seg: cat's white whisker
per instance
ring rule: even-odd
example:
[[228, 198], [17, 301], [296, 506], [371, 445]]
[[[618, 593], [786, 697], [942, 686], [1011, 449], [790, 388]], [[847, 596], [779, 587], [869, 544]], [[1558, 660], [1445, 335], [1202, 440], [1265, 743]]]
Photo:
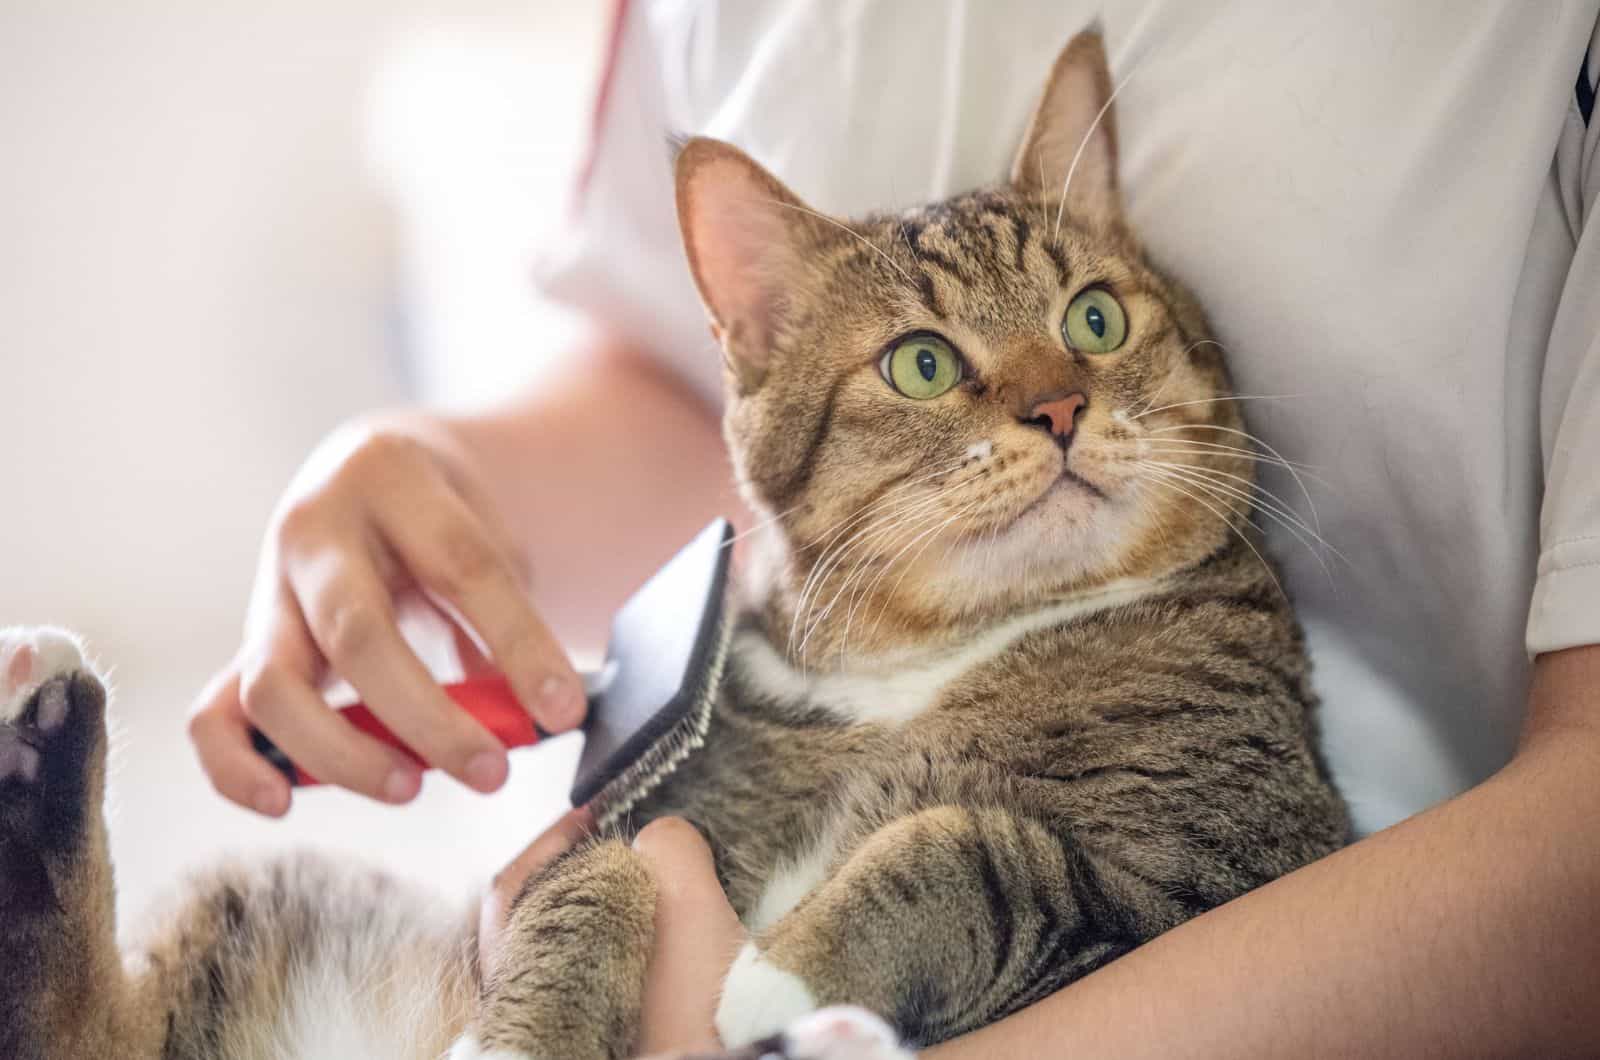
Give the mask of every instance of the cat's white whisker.
[[1221, 500], [1230, 497], [1243, 501], [1254, 510], [1261, 512], [1282, 526], [1307, 548], [1322, 568], [1331, 585], [1336, 585], [1331, 569], [1315, 545], [1319, 545], [1349, 565], [1348, 559], [1294, 513], [1280, 508], [1232, 485], [1208, 478], [1200, 473], [1201, 469], [1186, 465], [1160, 464], [1147, 467], [1161, 467], [1177, 475], [1193, 486]]
[[[869, 543], [892, 536], [906, 520], [915, 516], [919, 519], [931, 510], [936, 514], [937, 507], [944, 498], [942, 492], [907, 503], [892, 511], [879, 514], [852, 538], [852, 542], [841, 547], [827, 569], [818, 575], [813, 593], [820, 591], [828, 576], [853, 552], [866, 547]], [[806, 628], [798, 650], [802, 656], [811, 635], [830, 614], [840, 595], [859, 571], [853, 568], [823, 610], [815, 615], [815, 597], [807, 608], [803, 624]]]
[[768, 199], [770, 204], [808, 214], [849, 234], [877, 254], [909, 284], [914, 284], [912, 277], [881, 247], [848, 225], [823, 213], [795, 203], [789, 203], [774, 199]]
[[925, 530], [892, 557], [852, 603], [847, 613], [840, 646], [840, 660], [843, 667], [850, 632], [858, 604], [865, 603], [869, 606], [872, 595], [887, 574], [907, 551], [925, 538], [926, 542], [907, 562], [900, 576], [880, 605], [878, 617], [869, 633], [875, 633], [883, 618], [888, 606], [906, 575], [914, 566], [917, 560], [937, 538], [938, 533], [966, 516], [980, 503], [975, 499], [968, 502], [937, 525]]
[[1306, 500], [1314, 520], [1320, 523], [1315, 504], [1309, 491], [1299, 473], [1290, 462], [1277, 450], [1254, 434], [1238, 429], [1206, 424], [1186, 424], [1152, 430], [1152, 434], [1167, 433], [1176, 430], [1198, 429], [1209, 430], [1241, 437], [1256, 445], [1276, 459], [1295, 480]]
[[[878, 532], [873, 535], [874, 539], [887, 539], [899, 533], [909, 532], [904, 525], [913, 515], [917, 517], [913, 525], [938, 518], [943, 513], [939, 510], [951, 495], [977, 482], [977, 478], [969, 478], [934, 494], [907, 510], [900, 510], [877, 520]], [[853, 585], [868, 573], [868, 565], [858, 564], [837, 588], [827, 607], [813, 618], [809, 617], [809, 623], [799, 649], [802, 657], [810, 637], [821, 625]]]
[[[1159, 466], [1170, 467], [1181, 467], [1210, 476], [1217, 476], [1234, 481], [1269, 498], [1288, 512], [1295, 512], [1294, 507], [1288, 501], [1253, 478], [1239, 475], [1219, 469], [1195, 464], [1182, 464], [1160, 463]], [[1321, 530], [1319, 522], [1314, 529], [1320, 534]], [[1295, 516], [1299, 518], [1297, 511]]]
[[1175, 481], [1166, 478], [1160, 474], [1152, 474], [1144, 480], [1154, 485], [1173, 490], [1200, 505], [1210, 512], [1241, 540], [1254, 554], [1282, 598], [1287, 602], [1289, 598], [1268, 562], [1259, 550], [1225, 513], [1189, 491]]
[[[836, 590], [828, 605], [811, 623], [801, 644], [800, 650], [803, 655], [807, 641], [826, 619], [841, 598], [845, 597], [855, 583], [865, 576], [870, 571], [866, 564], [858, 564]], [[977, 479], [969, 479], [945, 489], [927, 499], [929, 504], [918, 506], [918, 516], [913, 526], [938, 519], [943, 513], [939, 509], [949, 496], [974, 483]], [[887, 538], [897, 533], [911, 532], [904, 525], [908, 515], [896, 515], [899, 522], [885, 521], [878, 537]], [[884, 571], [894, 563], [893, 558], [881, 566]], [[851, 596], [849, 606], [853, 609], [855, 596]]]
[[1177, 402], [1145, 410], [1130, 418], [1137, 420], [1154, 414], [1173, 409], [1201, 405], [1259, 400], [1289, 400], [1306, 397], [1308, 395], [1289, 394], [1291, 395], [1235, 395]]
[[1282, 460], [1250, 449], [1197, 439], [1163, 437], [1151, 442], [1147, 440], [1143, 444], [1150, 452], [1159, 450], [1235, 455], [1275, 466], [1295, 467], [1320, 481], [1326, 481], [1314, 473], [1321, 471], [1320, 466], [1297, 461]]
[[[795, 613], [790, 632], [791, 647], [805, 608], [807, 596], [818, 586], [826, 571], [846, 554], [831, 555], [836, 548], [848, 550], [854, 542], [870, 531], [872, 524], [884, 514], [880, 509], [897, 504], [904, 506], [918, 504], [917, 500], [909, 500], [903, 495], [915, 487], [958, 469], [964, 461], [957, 459], [949, 462], [908, 481], [897, 484], [885, 491], [884, 495], [862, 506], [821, 538], [822, 552], [806, 578], [794, 606]], [[852, 539], [844, 541], [839, 540], [853, 526], [859, 526], [864, 519], [867, 523]]]
[[[966, 516], [979, 506], [980, 501], [975, 499], [941, 525], [935, 528], [935, 532], [907, 562], [900, 575], [880, 602], [878, 614], [867, 635], [870, 639], [881, 625], [890, 602], [894, 599], [905, 579], [923, 553], [937, 540], [937, 531]], [[876, 586], [876, 582], [869, 589], [869, 594]], [[848, 622], [845, 635], [848, 636]], [[881, 581], [883, 573], [877, 579]]]

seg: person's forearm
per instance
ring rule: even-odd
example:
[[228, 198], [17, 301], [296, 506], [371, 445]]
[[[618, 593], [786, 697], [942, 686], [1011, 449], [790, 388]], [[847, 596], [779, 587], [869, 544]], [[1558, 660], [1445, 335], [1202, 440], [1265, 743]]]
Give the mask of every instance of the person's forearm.
[[1593, 922], [1600, 909], [1600, 726], [1598, 649], [1581, 649], [1542, 660], [1532, 701], [1548, 720], [1531, 726], [1522, 752], [1504, 771], [1471, 792], [1186, 924], [1055, 996], [1013, 1017], [924, 1054], [938, 1060], [1004, 1056], [1159, 1057], [1451, 1057], [1600, 1055], [1600, 939]]
[[593, 650], [603, 646], [614, 608], [662, 562], [715, 515], [735, 516], [738, 505], [715, 411], [657, 365], [597, 337], [591, 347], [559, 360], [559, 366], [515, 399], [481, 413], [441, 418], [419, 413], [407, 422], [408, 430], [445, 432], [463, 450], [526, 553], [540, 611], [571, 647]]

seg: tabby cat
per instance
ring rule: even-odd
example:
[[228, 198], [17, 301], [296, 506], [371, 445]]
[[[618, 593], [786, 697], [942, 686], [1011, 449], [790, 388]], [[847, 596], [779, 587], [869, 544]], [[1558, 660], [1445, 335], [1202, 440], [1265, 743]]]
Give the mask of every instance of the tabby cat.
[[[1120, 207], [1110, 84], [1099, 37], [1079, 35], [1058, 59], [1007, 182], [923, 208], [846, 223], [813, 211], [733, 146], [696, 138], [678, 153], [677, 200], [687, 255], [726, 361], [726, 433], [746, 499], [765, 519], [762, 543], [744, 575], [727, 679], [704, 750], [646, 799], [623, 830], [681, 814], [710, 839], [728, 895], [753, 934], [729, 969], [715, 1019], [726, 1045], [741, 1048], [826, 1005], [861, 1005], [917, 1046], [959, 1035], [1028, 1005], [1188, 918], [1336, 849], [1347, 838], [1347, 814], [1317, 756], [1304, 641], [1251, 521], [1253, 468], [1222, 356], [1194, 299], [1145, 259]], [[493, 1057], [586, 1058], [630, 1055], [652, 935], [653, 883], [623, 835], [589, 841], [530, 880], [509, 912], [508, 941], [492, 970], [477, 969], [468, 914], [443, 915], [393, 882], [304, 858], [225, 868], [199, 882], [141, 950], [117, 952], [104, 816], [104, 692], [70, 637], [12, 630], [0, 636], [0, 1048], [4, 1057], [250, 1058], [316, 1056]], [[794, 1055], [824, 1055], [814, 1019], [787, 1041]], [[783, 1051], [777, 1038], [743, 1055]]]

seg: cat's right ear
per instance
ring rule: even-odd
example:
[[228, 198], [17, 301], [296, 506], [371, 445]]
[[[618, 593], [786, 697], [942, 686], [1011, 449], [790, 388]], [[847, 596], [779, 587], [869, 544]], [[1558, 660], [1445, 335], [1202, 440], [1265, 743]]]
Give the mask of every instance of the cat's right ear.
[[765, 379], [780, 318], [797, 284], [803, 283], [805, 252], [815, 228], [815, 216], [781, 182], [737, 148], [717, 140], [697, 137], [686, 142], [676, 159], [676, 197], [678, 217], [687, 258], [715, 336], [726, 353], [741, 392], [752, 392]]
[[1013, 186], [1057, 203], [1064, 198], [1066, 211], [1083, 220], [1093, 222], [1115, 221], [1123, 212], [1118, 182], [1118, 136], [1112, 102], [1114, 94], [1101, 30], [1097, 26], [1076, 35], [1057, 58], [1012, 165], [1010, 179]]

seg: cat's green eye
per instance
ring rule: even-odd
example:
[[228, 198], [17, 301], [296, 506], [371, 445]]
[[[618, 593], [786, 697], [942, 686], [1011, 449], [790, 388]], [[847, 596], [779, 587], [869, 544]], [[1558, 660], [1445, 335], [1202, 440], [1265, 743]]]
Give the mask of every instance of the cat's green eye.
[[1069, 305], [1062, 326], [1065, 340], [1072, 348], [1089, 353], [1110, 353], [1121, 347], [1127, 336], [1126, 316], [1122, 306], [1109, 291], [1097, 287], [1085, 290], [1075, 297]]
[[934, 335], [918, 335], [899, 342], [885, 354], [880, 364], [880, 370], [885, 379], [904, 396], [918, 400], [932, 399], [946, 393], [961, 381], [963, 372], [961, 358], [948, 343]]

